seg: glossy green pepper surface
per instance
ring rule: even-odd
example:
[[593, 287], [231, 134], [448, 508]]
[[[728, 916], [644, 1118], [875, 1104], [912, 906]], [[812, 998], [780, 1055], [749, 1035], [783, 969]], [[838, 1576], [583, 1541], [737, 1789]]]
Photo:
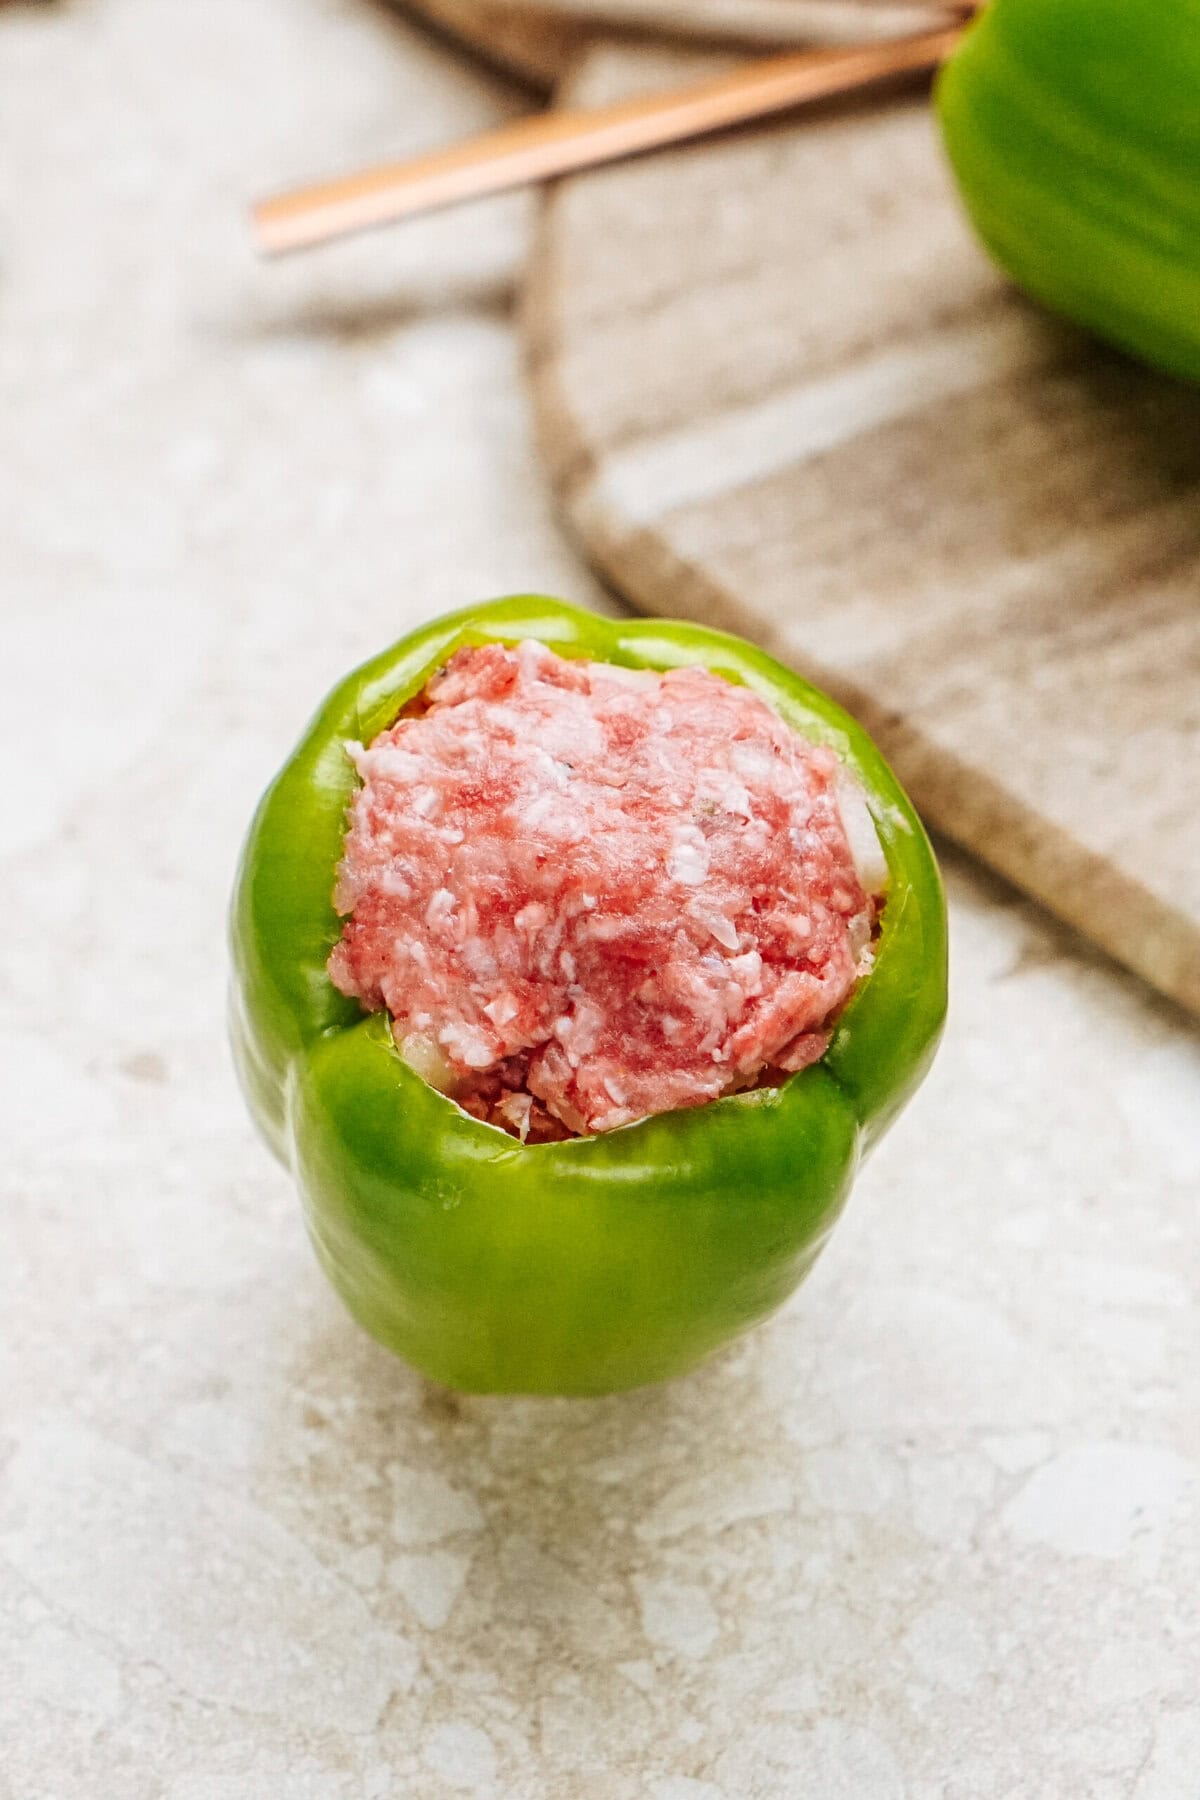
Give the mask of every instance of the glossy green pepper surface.
[[[676, 1375], [781, 1304], [812, 1265], [842, 1206], [860, 1158], [922, 1080], [940, 1034], [946, 999], [946, 919], [936, 862], [913, 808], [866, 734], [834, 703], [748, 643], [690, 625], [656, 620], [612, 622], [537, 596], [495, 602], [440, 619], [357, 670], [332, 693], [260, 804], [243, 853], [232, 910], [232, 1032], [241, 1082], [263, 1134], [296, 1175], [317, 1255], [352, 1314], [376, 1337], [433, 1378], [468, 1391], [591, 1394], [626, 1388]], [[824, 1059], [783, 1082], [590, 1137], [530, 1146], [471, 1116], [422, 1080], [397, 1053], [386, 1014], [368, 1015], [330, 983], [325, 964], [342, 928], [331, 899], [356, 777], [344, 743], [371, 741], [461, 645], [535, 638], [562, 654], [657, 670], [695, 664], [760, 693], [797, 732], [832, 747], [863, 784], [891, 873], [874, 968], [841, 1016]]]
[[1034, 297], [1162, 369], [1200, 381], [1200, 0], [990, 0], [938, 78], [936, 103], [950, 160], [975, 228], [999, 265]]

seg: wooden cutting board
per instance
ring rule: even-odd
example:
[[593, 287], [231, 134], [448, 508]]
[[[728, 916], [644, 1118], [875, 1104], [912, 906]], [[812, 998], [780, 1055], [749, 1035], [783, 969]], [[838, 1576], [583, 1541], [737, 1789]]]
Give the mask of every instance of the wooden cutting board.
[[426, 16], [507, 67], [548, 88], [568, 72], [588, 46], [617, 32], [676, 40], [723, 42], [760, 50], [806, 43], [854, 42], [924, 30], [946, 22], [946, 11], [933, 0], [736, 0], [407, 0], [408, 9]]
[[[1087, 341], [1014, 295], [977, 250], [958, 212], [925, 102], [910, 96], [862, 110], [841, 109], [572, 178], [546, 199], [526, 310], [527, 348], [543, 448], [559, 497], [594, 561], [640, 609], [692, 617], [752, 636], [838, 694], [876, 733], [931, 823], [1028, 890], [1170, 996], [1200, 1013], [1200, 392], [1162, 380]], [[595, 48], [570, 84], [571, 101], [595, 101], [697, 72], [695, 55]]]

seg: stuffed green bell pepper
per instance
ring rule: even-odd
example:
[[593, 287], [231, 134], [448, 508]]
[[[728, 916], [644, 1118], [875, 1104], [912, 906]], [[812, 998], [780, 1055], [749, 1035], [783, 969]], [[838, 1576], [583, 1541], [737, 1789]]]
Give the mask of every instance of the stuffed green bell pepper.
[[[842, 1207], [861, 1157], [917, 1088], [935, 1052], [946, 1005], [946, 918], [936, 862], [913, 807], [866, 733], [832, 701], [754, 647], [727, 635], [670, 620], [609, 621], [538, 596], [484, 604], [435, 621], [352, 673], [329, 697], [260, 804], [243, 852], [232, 908], [232, 1034], [239, 1077], [260, 1130], [297, 1179], [317, 1256], [351, 1313], [370, 1333], [433, 1379], [467, 1391], [596, 1395], [677, 1376], [782, 1304], [813, 1264]], [[834, 840], [834, 794], [844, 782], [862, 799], [882, 878], [867, 945], [858, 886]], [[785, 907], [763, 872], [803, 853], [825, 872], [811, 907]], [[787, 1048], [747, 1049], [745, 1017], [768, 1022], [799, 995], [810, 1010]], [[743, 927], [761, 919], [811, 937], [770, 970]], [[550, 904], [512, 898], [508, 862], [549, 892], [572, 893], [571, 937]], [[462, 1017], [435, 1019], [438, 996], [466, 957], [472, 970]], [[811, 786], [812, 818], [799, 830], [774, 793], [785, 778]], [[689, 744], [702, 746], [694, 807], [678, 822], [661, 810], [681, 799]], [[856, 970], [835, 994], [811, 938], [818, 931]], [[562, 821], [591, 777], [600, 823], [591, 835]], [[399, 844], [433, 844], [436, 870], [386, 860]], [[508, 709], [496, 749], [478, 737], [490, 705]], [[426, 782], [436, 738], [454, 804]], [[493, 839], [475, 844], [463, 795], [492, 821]], [[739, 889], [738, 845], [753, 843], [757, 883]], [[733, 1021], [725, 1035], [702, 1011], [717, 993]], [[621, 993], [608, 1012], [596, 986], [611, 969]], [[524, 970], [504, 987], [495, 970], [505, 954]], [[512, 725], [523, 697], [534, 710], [528, 733]], [[639, 900], [612, 897], [614, 867]], [[523, 787], [511, 769], [524, 756], [531, 776]], [[518, 820], [501, 844], [495, 819]], [[518, 1036], [541, 1004], [552, 1012]]]

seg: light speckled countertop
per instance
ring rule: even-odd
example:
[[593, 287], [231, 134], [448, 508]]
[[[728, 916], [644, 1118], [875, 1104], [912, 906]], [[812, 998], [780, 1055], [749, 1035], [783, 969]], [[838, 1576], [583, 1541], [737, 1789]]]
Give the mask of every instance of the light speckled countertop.
[[0, 15], [0, 579], [3, 583], [0, 1008], [0, 1796], [21, 1800], [372, 1800], [476, 1794], [542, 1800], [1192, 1800], [1200, 1790], [1200, 1250], [1200, 1056], [1192, 1029], [1014, 898], [951, 859], [955, 973], [952, 1027], [934, 1078], [870, 1167], [818, 1273], [778, 1319], [702, 1373], [669, 1389], [598, 1403], [463, 1401], [429, 1387], [361, 1336], [317, 1276], [288, 1183], [251, 1136], [223, 1044], [223, 908], [237, 844], [255, 797], [316, 699], [345, 666], [447, 604], [525, 586], [599, 599], [553, 523], [531, 449], [510, 318], [527, 208], [514, 199], [269, 270], [253, 266], [236, 211], [246, 191], [445, 136], [510, 111], [518, 99], [363, 0], [109, 0], [5, 7]]

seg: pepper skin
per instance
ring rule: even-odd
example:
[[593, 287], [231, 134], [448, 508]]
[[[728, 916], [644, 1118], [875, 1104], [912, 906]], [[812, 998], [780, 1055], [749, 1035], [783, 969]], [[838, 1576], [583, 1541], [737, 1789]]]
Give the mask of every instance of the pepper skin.
[[1033, 297], [1165, 371], [1200, 381], [1200, 0], [990, 0], [939, 76], [936, 102], [949, 159], [977, 233], [1000, 266]]
[[[779, 1306], [811, 1267], [841, 1210], [860, 1159], [922, 1080], [939, 1039], [946, 999], [945, 911], [935, 860], [913, 808], [868, 737], [836, 704], [748, 643], [672, 621], [609, 621], [543, 598], [521, 596], [438, 619], [350, 675], [330, 696], [259, 806], [242, 857], [232, 910], [232, 1035], [241, 1082], [261, 1131], [297, 1178], [318, 1258], [350, 1311], [370, 1333], [434, 1379], [465, 1391], [600, 1394], [676, 1376]], [[343, 746], [348, 738], [368, 743], [461, 645], [536, 638], [562, 654], [657, 670], [695, 664], [759, 692], [796, 731], [832, 747], [863, 783], [891, 873], [874, 968], [843, 1012], [823, 1060], [783, 1082], [590, 1137], [530, 1146], [468, 1115], [409, 1068], [393, 1045], [387, 1014], [368, 1015], [331, 985], [325, 963], [342, 927], [331, 900], [356, 775]]]

